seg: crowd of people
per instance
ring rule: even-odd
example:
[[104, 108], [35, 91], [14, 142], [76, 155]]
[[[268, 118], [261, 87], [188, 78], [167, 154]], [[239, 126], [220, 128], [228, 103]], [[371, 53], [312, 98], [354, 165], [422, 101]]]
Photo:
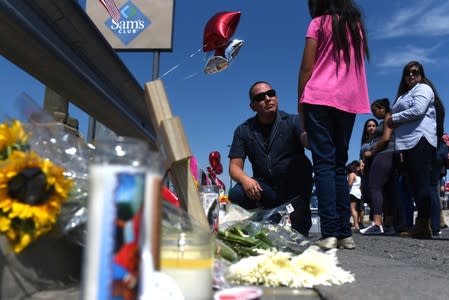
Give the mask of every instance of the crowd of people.
[[[418, 238], [429, 238], [440, 235], [440, 226], [445, 226], [442, 214], [439, 187], [440, 179], [446, 175], [447, 147], [443, 140], [445, 110], [442, 102], [433, 84], [425, 75], [424, 67], [418, 61], [412, 61], [404, 66], [398, 89], [396, 100], [390, 108], [390, 102], [387, 98], [375, 100], [371, 105], [372, 114], [381, 121], [369, 120], [365, 123], [364, 134], [366, 138], [361, 146], [361, 159], [365, 166], [362, 177], [366, 177], [363, 181], [364, 198], [371, 208], [370, 219], [373, 223], [365, 229], [361, 229], [360, 233], [365, 235], [396, 234]], [[412, 221], [416, 205], [417, 217]]]
[[[447, 159], [447, 146], [442, 142], [444, 118], [444, 107], [432, 82], [426, 77], [423, 66], [415, 60], [405, 65], [402, 72], [396, 97], [392, 102], [387, 98], [375, 100], [370, 104], [364, 62], [369, 59], [368, 42], [360, 10], [352, 0], [308, 0], [308, 6], [312, 19], [307, 30], [305, 44], [298, 78], [298, 115], [278, 110], [278, 98], [275, 90], [269, 82], [257, 81], [249, 89], [250, 107], [256, 115], [239, 125], [235, 131], [229, 154], [229, 174], [236, 184], [229, 192], [230, 201], [249, 209], [269, 209], [289, 202], [295, 210], [291, 213], [292, 227], [307, 237], [311, 226], [310, 197], [313, 184], [318, 201], [321, 237], [315, 244], [324, 249], [354, 249], [356, 245], [352, 237], [353, 229], [365, 235], [384, 234], [398, 234], [414, 238], [429, 238], [439, 234], [441, 208], [437, 188], [443, 165]], [[366, 121], [362, 136], [360, 158], [347, 165], [349, 143], [352, 133], [356, 114], [371, 113], [376, 117]], [[371, 224], [364, 224], [364, 203], [369, 204]], [[253, 173], [252, 177], [244, 171], [244, 163], [247, 157], [250, 161]], [[311, 151], [312, 164], [304, 153], [304, 147]], [[413, 218], [416, 204], [417, 216]]]

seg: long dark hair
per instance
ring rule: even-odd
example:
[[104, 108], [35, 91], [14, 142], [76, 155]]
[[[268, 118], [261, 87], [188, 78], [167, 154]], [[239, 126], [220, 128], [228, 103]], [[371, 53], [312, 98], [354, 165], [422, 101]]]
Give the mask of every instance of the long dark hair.
[[376, 119], [372, 118], [369, 119], [365, 121], [367, 122], [364, 123], [363, 132], [361, 138], [361, 145], [362, 145], [368, 142], [369, 137], [367, 131], [367, 126], [369, 122], [374, 122], [376, 124], [376, 128], [378, 125], [378, 121]]
[[354, 160], [347, 165], [346, 164], [346, 169], [348, 176], [350, 173], [354, 173], [359, 176], [360, 176], [360, 170], [359, 172], [360, 162], [358, 160]]
[[432, 82], [428, 79], [427, 80], [427, 84], [430, 85], [434, 93], [435, 103], [436, 116], [437, 132], [437, 136], [439, 139], [443, 137], [444, 131], [445, 110], [443, 103], [440, 98], [435, 88], [434, 87]]
[[[310, 15], [313, 18], [324, 15], [332, 15], [332, 30], [334, 49], [334, 56], [339, 67], [340, 61], [340, 51], [343, 51], [343, 59], [348, 67], [350, 64], [350, 46], [347, 34], [348, 30], [354, 47], [355, 58], [357, 66], [361, 66], [365, 57], [369, 60], [369, 53], [368, 44], [360, 8], [351, 0], [309, 0], [308, 3]], [[363, 53], [359, 50], [363, 45]]]
[[400, 81], [396, 97], [396, 99], [410, 90], [405, 80], [405, 78], [408, 72], [411, 67], [417, 67], [419, 72], [421, 76], [421, 83], [425, 83], [426, 76], [425, 75], [424, 69], [422, 64], [417, 61], [411, 61], [405, 65], [402, 72], [401, 81]]
[[437, 131], [437, 136], [441, 137], [444, 131], [444, 127], [445, 109], [443, 104], [436, 89], [433, 84], [431, 80], [426, 77], [424, 70], [423, 65], [417, 61], [411, 61], [405, 65], [403, 69], [401, 81], [400, 81], [397, 93], [396, 100], [402, 95], [409, 91], [410, 89], [405, 81], [405, 77], [411, 67], [417, 67], [421, 77], [420, 83], [424, 83], [430, 86], [434, 94], [436, 115]]

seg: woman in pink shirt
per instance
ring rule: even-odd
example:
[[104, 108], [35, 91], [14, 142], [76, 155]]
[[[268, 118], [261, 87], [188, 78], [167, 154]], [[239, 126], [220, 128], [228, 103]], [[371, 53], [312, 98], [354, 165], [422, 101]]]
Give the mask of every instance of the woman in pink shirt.
[[298, 109], [305, 131], [302, 139], [306, 147], [310, 147], [312, 154], [321, 225], [321, 239], [315, 243], [323, 249], [341, 248], [350, 249], [355, 248], [349, 221], [350, 217], [350, 201], [345, 167], [348, 157], [348, 148], [356, 113], [369, 113], [370, 111], [364, 61], [369, 55], [368, 46], [360, 10], [351, 0], [309, 0], [308, 5], [312, 20], [309, 25], [299, 74], [298, 93], [299, 102]]

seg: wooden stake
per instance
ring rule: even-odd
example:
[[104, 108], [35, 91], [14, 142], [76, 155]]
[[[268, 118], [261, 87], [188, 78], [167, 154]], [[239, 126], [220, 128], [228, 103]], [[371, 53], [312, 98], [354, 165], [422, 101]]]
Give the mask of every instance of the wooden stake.
[[171, 169], [171, 178], [173, 183], [182, 207], [187, 210], [190, 216], [201, 224], [206, 228], [210, 228], [206, 217], [190, 170], [189, 161], [191, 156], [191, 152], [181, 121], [179, 117], [173, 117], [169, 102], [163, 84], [161, 80], [154, 80], [145, 84], [145, 99], [150, 118], [157, 133], [158, 139], [161, 146], [161, 151], [165, 158], [165, 165]]

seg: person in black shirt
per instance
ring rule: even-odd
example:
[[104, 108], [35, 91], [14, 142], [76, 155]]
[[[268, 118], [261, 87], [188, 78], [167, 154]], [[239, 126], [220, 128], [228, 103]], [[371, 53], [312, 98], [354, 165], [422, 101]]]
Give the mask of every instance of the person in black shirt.
[[[289, 114], [278, 109], [278, 99], [276, 92], [268, 82], [258, 81], [252, 85], [249, 91], [250, 108], [257, 114], [239, 125], [235, 131], [231, 147], [228, 156], [230, 160], [229, 169], [230, 177], [238, 183], [229, 192], [229, 200], [247, 209], [264, 209], [273, 208], [291, 201], [295, 211], [290, 215], [292, 227], [307, 237], [311, 226], [310, 200], [313, 183], [311, 161], [305, 156], [301, 138], [302, 131], [298, 115]], [[244, 164], [246, 157], [250, 161], [253, 173], [252, 177], [245, 173]]]

